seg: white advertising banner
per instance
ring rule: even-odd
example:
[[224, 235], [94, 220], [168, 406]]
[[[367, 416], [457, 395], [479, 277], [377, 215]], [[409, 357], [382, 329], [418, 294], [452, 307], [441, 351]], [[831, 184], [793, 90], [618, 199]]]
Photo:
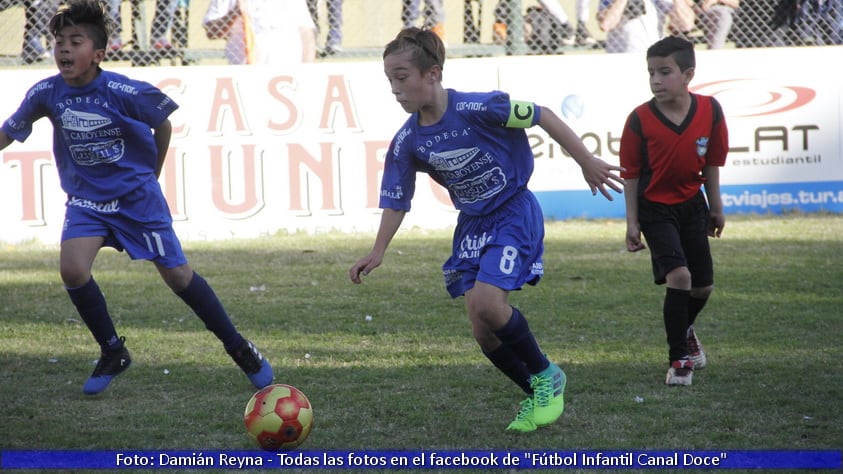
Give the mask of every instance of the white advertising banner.
[[[309, 64], [290, 72], [255, 66], [215, 66], [134, 68], [117, 71], [159, 86], [181, 106], [172, 116], [174, 134], [160, 181], [183, 241], [254, 237], [278, 232], [371, 231], [377, 227], [380, 174], [386, 147], [407, 116], [393, 98], [380, 61]], [[726, 212], [781, 212], [790, 210], [843, 212], [843, 145], [841, 141], [842, 83], [836, 65], [843, 63], [843, 47], [699, 52], [694, 91], [716, 96], [723, 106], [730, 130], [731, 155], [721, 174]], [[590, 150], [616, 164], [619, 139], [627, 113], [650, 97], [645, 59], [638, 57], [598, 54], [578, 55], [456, 59], [445, 62], [444, 86], [475, 91], [502, 89], [518, 99], [531, 100], [554, 110], [580, 134]], [[0, 187], [5, 205], [0, 207], [0, 241], [40, 240], [57, 243], [61, 231], [65, 197], [61, 191], [52, 157], [52, 132], [49, 120], [40, 120], [26, 143], [14, 143], [0, 153]], [[623, 216], [623, 198], [611, 202], [590, 195], [574, 162], [537, 127], [529, 130], [536, 158], [536, 171], [531, 182], [548, 218]], [[451, 227], [456, 217], [446, 193], [424, 176], [404, 225], [431, 228]], [[55, 73], [53, 69], [3, 70], [4, 95], [0, 99], [0, 118], [8, 118], [35, 82]]]
[[[843, 97], [843, 78], [836, 65], [843, 61], [843, 47], [804, 48], [698, 51], [695, 77], [691, 84], [692, 91], [716, 97], [723, 107], [729, 129], [730, 151], [726, 165], [721, 171], [722, 191], [726, 213], [775, 213], [794, 210], [843, 212], [843, 147], [841, 114]], [[500, 63], [501, 88], [517, 98], [529, 99], [554, 109], [578, 133], [592, 152], [617, 165], [620, 136], [627, 117], [634, 107], [650, 99], [646, 59], [638, 54], [561, 56], [541, 58], [541, 67], [536, 67], [535, 58], [508, 58]], [[569, 191], [585, 189], [578, 167], [540, 128], [530, 130], [536, 158], [536, 171], [530, 183], [549, 218], [592, 217], [620, 217], [624, 215], [623, 199], [613, 202], [591, 199], [590, 194]]]

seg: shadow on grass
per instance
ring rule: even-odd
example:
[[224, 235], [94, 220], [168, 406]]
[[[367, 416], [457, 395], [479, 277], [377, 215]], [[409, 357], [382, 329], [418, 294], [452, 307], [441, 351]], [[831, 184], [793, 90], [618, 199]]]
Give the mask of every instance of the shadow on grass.
[[[662, 384], [666, 364], [651, 361], [627, 364], [566, 364], [569, 382], [566, 392], [566, 412], [557, 423], [526, 435], [503, 431], [514, 416], [523, 393], [479, 357], [476, 364], [408, 365], [393, 369], [362, 366], [335, 368], [286, 365], [282, 356], [274, 360], [276, 382], [295, 385], [305, 392], [314, 406], [315, 428], [303, 448], [321, 450], [456, 449], [523, 449], [527, 450], [608, 449], [837, 449], [843, 440], [839, 427], [843, 421], [839, 411], [828, 409], [841, 399], [839, 375], [826, 381], [838, 384], [804, 397], [805, 388], [823, 367], [802, 367], [802, 357], [781, 357], [773, 367], [761, 365], [762, 359], [736, 360], [720, 355], [713, 366], [697, 373], [693, 387], [667, 387]], [[242, 426], [242, 411], [254, 390], [241, 372], [221, 354], [209, 352], [207, 364], [199, 360], [152, 361], [140, 342], [133, 351], [134, 365], [104, 393], [93, 397], [81, 394], [81, 386], [93, 366], [90, 358], [75, 355], [50, 364], [47, 353], [34, 357], [5, 356], [0, 396], [5, 401], [2, 408], [4, 449], [194, 449], [253, 450]], [[791, 380], [773, 387], [760, 378], [739, 375], [754, 373], [763, 366], [769, 380]], [[345, 357], [341, 352], [331, 356], [338, 361]], [[271, 345], [272, 355], [280, 351]]]

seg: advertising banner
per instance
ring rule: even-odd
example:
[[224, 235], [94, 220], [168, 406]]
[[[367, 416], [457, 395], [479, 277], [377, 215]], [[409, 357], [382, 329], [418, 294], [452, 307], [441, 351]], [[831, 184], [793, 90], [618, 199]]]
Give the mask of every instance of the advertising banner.
[[[157, 85], [181, 106], [171, 117], [174, 133], [160, 181], [174, 218], [177, 232], [184, 241], [244, 238], [281, 232], [373, 231], [379, 222], [378, 196], [383, 157], [392, 137], [408, 116], [394, 100], [380, 61], [307, 64], [293, 71], [257, 66], [212, 66], [133, 68], [116, 71]], [[730, 131], [730, 155], [721, 175], [725, 212], [843, 212], [843, 145], [841, 141], [841, 84], [834, 66], [843, 62], [843, 47], [699, 51], [693, 91], [715, 96], [723, 105]], [[553, 109], [580, 135], [590, 150], [607, 161], [616, 163], [620, 137], [627, 114], [638, 104], [650, 99], [646, 61], [634, 55], [574, 55], [452, 59], [444, 65], [444, 86], [473, 92], [502, 89], [516, 99], [530, 100]], [[0, 242], [36, 240], [58, 242], [66, 197], [60, 189], [52, 155], [52, 124], [41, 119], [25, 143], [13, 143], [0, 153], [0, 189], [5, 205], [0, 207]], [[537, 193], [548, 219], [622, 217], [624, 212], [622, 195], [611, 202], [590, 194], [574, 161], [537, 126], [528, 131], [537, 161], [530, 187]], [[412, 209], [404, 225], [439, 229], [453, 225], [456, 216], [445, 191], [421, 175]], [[6, 92], [0, 99], [0, 118], [9, 117], [33, 85], [56, 71], [47, 68], [3, 71]]]

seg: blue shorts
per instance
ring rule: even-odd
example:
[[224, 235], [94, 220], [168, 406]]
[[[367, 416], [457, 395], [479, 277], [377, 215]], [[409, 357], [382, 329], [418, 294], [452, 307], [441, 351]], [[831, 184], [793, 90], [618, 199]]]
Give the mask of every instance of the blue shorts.
[[542, 256], [543, 252], [544, 226], [543, 214], [539, 204], [532, 192], [524, 190], [513, 197], [494, 213], [483, 216], [470, 216], [460, 213], [454, 234], [452, 254], [442, 267], [447, 290], [453, 298], [461, 296], [467, 291], [474, 287], [475, 281], [480, 281], [508, 291], [519, 290], [525, 284], [536, 285], [543, 274]]
[[124, 196], [109, 202], [94, 202], [86, 199], [70, 196], [66, 204], [66, 214], [61, 241], [83, 237], [102, 237], [106, 240], [103, 245], [124, 251], [133, 259], [142, 259], [156, 262], [167, 268], [173, 268], [188, 263], [173, 228], [171, 215], [168, 206], [157, 181], [152, 181]]

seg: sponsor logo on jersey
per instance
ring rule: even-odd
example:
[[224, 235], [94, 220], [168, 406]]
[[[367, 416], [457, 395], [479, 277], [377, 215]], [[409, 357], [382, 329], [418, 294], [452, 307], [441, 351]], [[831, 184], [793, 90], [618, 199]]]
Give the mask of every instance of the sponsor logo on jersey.
[[506, 185], [507, 179], [500, 167], [496, 167], [475, 178], [452, 184], [449, 187], [460, 201], [464, 203], [473, 203], [482, 200], [488, 199], [502, 191]]
[[119, 199], [115, 199], [107, 202], [97, 202], [86, 199], [73, 196], [70, 196], [67, 202], [67, 206], [70, 206], [89, 209], [102, 213], [109, 214], [116, 213], [120, 211]]
[[480, 151], [478, 147], [450, 150], [445, 152], [433, 153], [430, 154], [429, 163], [438, 171], [451, 171], [459, 169], [463, 167], [475, 157]]
[[62, 126], [65, 130], [85, 131], [89, 131], [97, 129], [110, 124], [112, 120], [99, 114], [75, 111], [68, 108], [61, 114]]

